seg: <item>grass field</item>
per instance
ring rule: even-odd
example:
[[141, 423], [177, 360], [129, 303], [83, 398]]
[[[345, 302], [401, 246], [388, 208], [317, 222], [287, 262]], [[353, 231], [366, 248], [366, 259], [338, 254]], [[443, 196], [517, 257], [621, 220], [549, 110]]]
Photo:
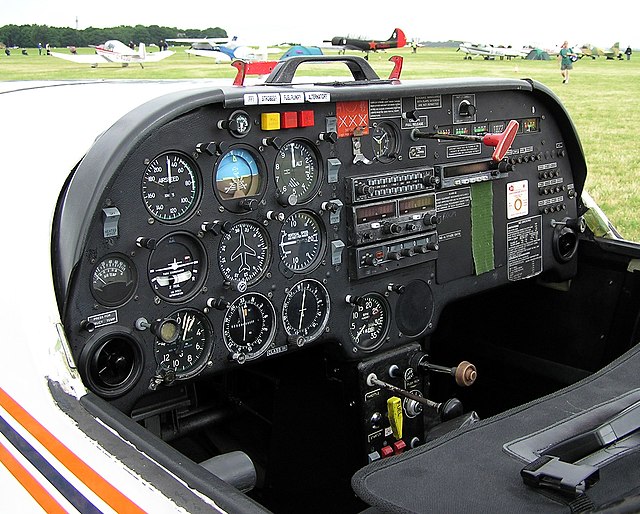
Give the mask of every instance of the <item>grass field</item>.
[[[549, 61], [504, 60], [488, 61], [477, 58], [468, 62], [455, 49], [435, 48], [422, 48], [414, 55], [408, 48], [397, 51], [405, 58], [402, 79], [452, 77], [482, 77], [531, 78], [542, 82], [555, 92], [565, 106], [573, 120], [581, 139], [589, 170], [587, 189], [624, 237], [640, 242], [640, 154], [639, 150], [640, 125], [640, 56], [634, 56], [631, 61], [612, 61], [602, 58], [594, 59], [585, 58], [575, 63], [569, 84], [563, 85], [556, 59]], [[37, 49], [28, 49], [28, 57], [15, 50], [9, 58], [0, 53], [0, 80], [127, 79], [231, 78], [236, 74], [230, 65], [217, 65], [205, 58], [190, 57], [178, 48], [175, 55], [161, 62], [146, 64], [144, 69], [133, 65], [127, 68], [114, 65], [102, 65], [95, 69], [50, 57], [38, 55]], [[371, 54], [369, 62], [381, 77], [387, 77], [393, 66], [387, 60], [391, 54]], [[331, 75], [344, 74], [344, 69], [327, 70]], [[93, 53], [92, 49], [79, 49], [83, 53]]]

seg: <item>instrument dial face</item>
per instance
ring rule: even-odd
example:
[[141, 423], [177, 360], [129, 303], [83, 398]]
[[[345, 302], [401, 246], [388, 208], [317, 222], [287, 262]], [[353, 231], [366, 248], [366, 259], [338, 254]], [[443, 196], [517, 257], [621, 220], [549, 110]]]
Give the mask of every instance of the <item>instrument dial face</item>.
[[218, 250], [218, 259], [220, 270], [224, 278], [229, 281], [244, 281], [248, 286], [257, 283], [264, 275], [269, 266], [271, 251], [270, 241], [266, 230], [255, 222], [247, 221], [242, 221], [233, 225], [228, 232], [222, 237]]
[[228, 151], [220, 158], [216, 169], [214, 186], [221, 200], [226, 203], [228, 208], [234, 212], [240, 212], [233, 206], [238, 200], [242, 200], [248, 197], [258, 197], [263, 193], [266, 182], [264, 168], [260, 159], [250, 149], [243, 147], [237, 147]]
[[389, 163], [396, 159], [399, 148], [399, 144], [400, 140], [397, 128], [391, 122], [379, 122], [373, 128], [371, 132], [372, 140], [372, 147], [375, 158], [382, 163]]
[[204, 281], [207, 267], [206, 253], [201, 243], [190, 234], [179, 232], [167, 235], [158, 242], [149, 259], [148, 274], [149, 281], [157, 296], [168, 302], [177, 302], [184, 301], [196, 294]]
[[246, 112], [241, 110], [237, 110], [232, 113], [229, 117], [228, 122], [228, 130], [234, 137], [241, 138], [245, 137], [250, 131], [252, 127], [252, 122], [250, 116]]
[[324, 239], [321, 221], [315, 214], [309, 211], [298, 210], [284, 220], [280, 233], [279, 252], [282, 264], [289, 270], [295, 273], [303, 273], [314, 269], [319, 263], [324, 251]]
[[326, 288], [318, 281], [311, 279], [306, 279], [297, 283], [287, 291], [282, 308], [283, 325], [287, 335], [297, 338], [301, 338], [300, 342], [305, 343], [315, 340], [322, 334], [328, 322], [330, 309], [330, 300]]
[[123, 304], [130, 299], [137, 285], [137, 272], [134, 265], [129, 258], [123, 255], [112, 254], [108, 255], [101, 259], [94, 269], [92, 277], [91, 287], [91, 291], [94, 297], [100, 304], [111, 307]]
[[205, 315], [197, 310], [189, 309], [182, 309], [171, 314], [169, 318], [175, 321], [179, 329], [179, 336], [174, 340], [170, 342], [163, 341], [158, 337], [154, 343], [154, 352], [157, 364], [163, 369], [173, 371], [177, 379], [183, 379], [191, 377], [201, 370], [206, 363], [212, 347], [213, 334], [211, 326]]
[[271, 302], [262, 294], [253, 292], [244, 294], [233, 301], [227, 309], [223, 321], [223, 339], [228, 350], [236, 361], [241, 362], [257, 358], [265, 352], [275, 337], [276, 327], [275, 310]]
[[390, 320], [390, 310], [387, 302], [383, 296], [377, 293], [368, 293], [358, 298], [357, 302], [352, 309], [349, 329], [349, 333], [353, 343], [356, 347], [364, 351], [371, 351], [379, 347], [383, 342], [388, 332]]
[[143, 175], [142, 188], [142, 196], [145, 206], [153, 218], [166, 223], [176, 223], [184, 220], [195, 210], [201, 190], [199, 175], [197, 168], [193, 161], [180, 153], [168, 152], [160, 155], [149, 163]]
[[320, 181], [320, 175], [319, 162], [315, 151], [309, 143], [299, 140], [293, 140], [282, 146], [277, 155], [274, 165], [274, 170], [276, 185], [280, 194], [285, 196], [296, 195], [298, 205], [312, 199], [318, 189]]

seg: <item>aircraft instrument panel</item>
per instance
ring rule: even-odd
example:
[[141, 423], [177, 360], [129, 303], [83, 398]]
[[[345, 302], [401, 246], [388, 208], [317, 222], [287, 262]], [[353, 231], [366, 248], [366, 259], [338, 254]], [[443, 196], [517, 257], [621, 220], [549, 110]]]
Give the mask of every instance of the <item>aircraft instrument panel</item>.
[[[544, 275], [564, 279], [575, 273], [575, 235], [566, 220], [575, 219], [585, 174], [584, 160], [570, 158], [580, 146], [569, 118], [548, 90], [536, 82], [514, 80], [454, 81], [419, 82], [382, 81], [366, 85], [266, 85], [175, 93], [139, 107], [103, 135], [73, 173], [57, 211], [56, 279], [58, 299], [73, 356], [88, 387], [126, 412], [147, 394], [164, 387], [318, 347], [340, 362], [361, 362], [394, 349], [411, 348], [437, 330], [440, 315], [447, 303], [476, 293]], [[502, 159], [492, 159], [494, 149], [477, 139], [449, 139], [445, 136], [479, 136], [502, 133], [512, 119], [519, 123], [515, 139]]]

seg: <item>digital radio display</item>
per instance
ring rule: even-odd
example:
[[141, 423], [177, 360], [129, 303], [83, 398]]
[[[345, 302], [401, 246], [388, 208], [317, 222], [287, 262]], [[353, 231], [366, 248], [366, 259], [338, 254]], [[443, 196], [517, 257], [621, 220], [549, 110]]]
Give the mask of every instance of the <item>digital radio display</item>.
[[496, 164], [491, 160], [482, 161], [453, 165], [443, 166], [443, 174], [444, 178], [449, 178], [490, 171], [496, 169]]
[[402, 200], [399, 201], [399, 215], [407, 214], [429, 210], [433, 209], [435, 206], [435, 199], [434, 195], [425, 195], [423, 196], [415, 197]]
[[365, 206], [356, 208], [356, 222], [359, 224], [375, 221], [395, 216], [395, 202], [390, 202]]

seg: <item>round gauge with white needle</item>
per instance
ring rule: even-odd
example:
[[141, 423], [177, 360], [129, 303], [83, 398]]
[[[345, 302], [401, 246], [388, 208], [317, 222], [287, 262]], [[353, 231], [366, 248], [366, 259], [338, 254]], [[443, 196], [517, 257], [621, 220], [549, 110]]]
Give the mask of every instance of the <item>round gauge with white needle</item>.
[[389, 163], [396, 159], [399, 151], [399, 147], [400, 139], [397, 127], [393, 123], [384, 121], [376, 124], [371, 131], [371, 143], [375, 159], [382, 163]]
[[199, 372], [206, 363], [212, 347], [213, 331], [208, 319], [202, 312], [192, 309], [183, 309], [175, 312], [167, 318], [173, 320], [178, 328], [178, 337], [166, 341], [158, 337], [154, 343], [154, 353], [158, 366], [165, 370], [175, 372], [175, 379], [184, 379], [192, 377]]
[[278, 247], [281, 263], [289, 272], [298, 273], [304, 273], [316, 268], [324, 253], [325, 239], [322, 221], [315, 213], [305, 210], [298, 210], [285, 219], [280, 230], [280, 239]]
[[281, 147], [275, 159], [274, 170], [276, 185], [281, 196], [289, 198], [294, 195], [298, 204], [305, 203], [313, 198], [320, 184], [320, 169], [319, 160], [314, 149], [310, 143], [302, 140], [292, 140]]
[[175, 152], [168, 152], [160, 155], [152, 160], [147, 166], [143, 175], [142, 186], [142, 196], [145, 206], [153, 218], [165, 223], [177, 223], [184, 220], [193, 213], [201, 193], [201, 184], [197, 167], [193, 161], [185, 155]]
[[149, 258], [148, 271], [149, 282], [155, 293], [160, 298], [169, 302], [179, 302], [184, 301], [195, 295], [204, 282], [207, 266], [206, 251], [200, 242], [190, 234], [183, 232], [175, 232], [168, 235], [158, 241]]
[[91, 284], [91, 291], [94, 297], [100, 304], [111, 307], [123, 304], [132, 297], [137, 284], [137, 274], [135, 266], [129, 258], [121, 254], [111, 254], [102, 258], [95, 267], [93, 272]]
[[349, 329], [349, 333], [354, 346], [364, 351], [372, 351], [379, 347], [383, 342], [389, 329], [390, 319], [390, 309], [387, 300], [381, 295], [375, 292], [371, 292], [356, 298], [352, 309]]
[[221, 273], [226, 280], [238, 282], [243, 281], [248, 285], [252, 285], [258, 282], [264, 275], [270, 263], [271, 248], [269, 236], [262, 226], [252, 221], [240, 221], [231, 226], [221, 239], [218, 249], [218, 261]]
[[232, 302], [227, 309], [223, 319], [222, 335], [226, 346], [234, 360], [240, 363], [257, 358], [264, 353], [275, 338], [276, 328], [275, 308], [268, 298], [259, 293], [252, 292], [243, 294]]
[[312, 279], [304, 279], [288, 289], [282, 306], [282, 314], [283, 326], [288, 336], [295, 339], [296, 343], [301, 345], [316, 339], [322, 334], [328, 322], [330, 310], [330, 299], [327, 290], [319, 281]]

